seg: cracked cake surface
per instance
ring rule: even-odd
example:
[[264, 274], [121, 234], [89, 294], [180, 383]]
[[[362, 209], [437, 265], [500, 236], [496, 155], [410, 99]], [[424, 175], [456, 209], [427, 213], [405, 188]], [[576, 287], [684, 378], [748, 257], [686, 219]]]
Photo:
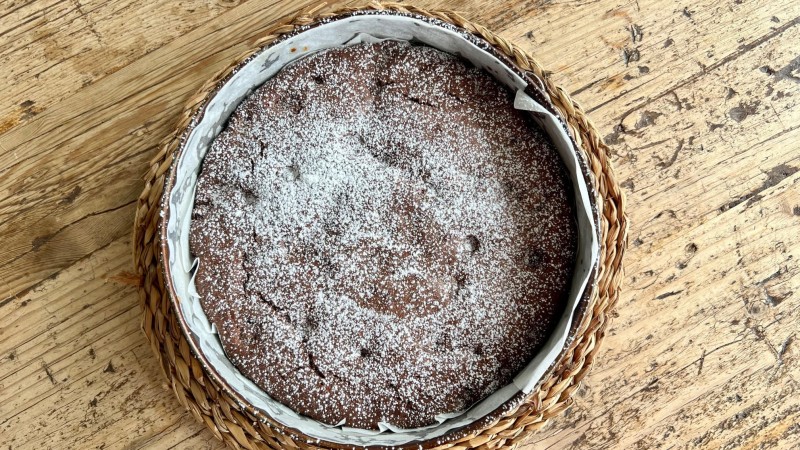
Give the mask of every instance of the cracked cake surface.
[[327, 424], [373, 429], [382, 421], [404, 429], [434, 424], [438, 415], [462, 411], [506, 384], [537, 354], [563, 312], [575, 262], [577, 231], [570, 179], [552, 142], [526, 113], [513, 109], [513, 93], [464, 60], [428, 47], [386, 41], [331, 49], [307, 56], [284, 68], [240, 103], [206, 155], [198, 178], [190, 231], [190, 250], [199, 260], [195, 282], [202, 306], [217, 331], [230, 362], [270, 396], [299, 413]]

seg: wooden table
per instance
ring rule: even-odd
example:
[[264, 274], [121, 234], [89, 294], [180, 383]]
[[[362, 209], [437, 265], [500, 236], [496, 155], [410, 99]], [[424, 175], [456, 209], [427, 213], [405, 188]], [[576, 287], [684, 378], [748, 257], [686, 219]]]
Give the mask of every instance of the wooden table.
[[[578, 392], [574, 406], [528, 442], [526, 449], [587, 448], [798, 448], [800, 437], [800, 84], [800, 2], [793, 0], [700, 0], [684, 3], [665, 0], [542, 0], [510, 1], [424, 0], [419, 6], [456, 9], [532, 51], [565, 89], [581, 102], [607, 136], [619, 178], [628, 194], [631, 225], [625, 289], [600, 360]], [[218, 448], [222, 446], [183, 410], [165, 384], [139, 327], [139, 309], [130, 255], [134, 200], [142, 189], [141, 177], [158, 143], [170, 131], [185, 101], [206, 79], [247, 48], [270, 23], [311, 2], [225, 0], [198, 2], [47, 0], [5, 0], [0, 5], [0, 300], [0, 448]]]

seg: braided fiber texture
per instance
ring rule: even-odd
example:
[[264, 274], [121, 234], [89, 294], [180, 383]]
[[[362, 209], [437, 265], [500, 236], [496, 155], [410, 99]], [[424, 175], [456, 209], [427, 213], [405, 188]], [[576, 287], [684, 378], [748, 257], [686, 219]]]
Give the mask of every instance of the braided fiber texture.
[[[570, 133], [584, 154], [594, 175], [601, 211], [601, 244], [597, 286], [577, 331], [576, 337], [560, 359], [544, 377], [538, 389], [529, 394], [521, 404], [482, 427], [461, 436], [422, 443], [425, 448], [458, 450], [474, 448], [483, 449], [513, 449], [571, 405], [573, 393], [592, 366], [609, 323], [623, 277], [622, 259], [627, 240], [627, 219], [625, 215], [625, 197], [618, 184], [608, 158], [608, 149], [593, 124], [580, 107], [564, 90], [553, 83], [548, 73], [528, 54], [507, 40], [453, 12], [424, 10], [403, 3], [371, 3], [363, 7], [328, 10], [319, 7], [303, 11], [291, 20], [273, 26], [256, 42], [255, 51], [295, 29], [334, 15], [367, 9], [386, 10], [423, 15], [456, 25], [485, 40], [510, 59], [519, 69], [540, 80], [551, 101], [564, 120]], [[207, 82], [188, 102], [172, 134], [163, 140], [144, 178], [145, 187], [138, 200], [134, 227], [133, 252], [135, 268], [140, 277], [139, 297], [142, 310], [142, 328], [164, 373], [180, 403], [218, 438], [234, 449], [319, 449], [342, 448], [346, 446], [321, 446], [307, 443], [313, 440], [295, 432], [288, 432], [270, 422], [261, 420], [229, 396], [206, 375], [181, 330], [166, 287], [159, 256], [161, 249], [159, 213], [166, 180], [182, 135], [197, 109], [217, 84], [231, 72], [236, 64], [252, 54], [252, 50], [236, 59], [235, 63]]]

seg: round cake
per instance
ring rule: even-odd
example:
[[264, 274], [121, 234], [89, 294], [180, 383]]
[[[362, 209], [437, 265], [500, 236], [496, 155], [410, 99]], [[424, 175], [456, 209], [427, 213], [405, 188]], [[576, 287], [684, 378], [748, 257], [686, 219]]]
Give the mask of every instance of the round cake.
[[575, 263], [577, 230], [571, 180], [555, 147], [527, 113], [513, 108], [513, 93], [467, 61], [428, 47], [388, 41], [354, 45], [313, 53], [287, 66], [242, 101], [206, 154], [197, 183], [190, 232], [190, 250], [200, 260], [194, 279], [203, 309], [216, 330], [229, 360], [271, 397], [302, 415], [330, 424], [376, 430], [382, 422], [404, 429], [425, 426], [464, 410], [509, 383], [539, 351], [563, 313]]

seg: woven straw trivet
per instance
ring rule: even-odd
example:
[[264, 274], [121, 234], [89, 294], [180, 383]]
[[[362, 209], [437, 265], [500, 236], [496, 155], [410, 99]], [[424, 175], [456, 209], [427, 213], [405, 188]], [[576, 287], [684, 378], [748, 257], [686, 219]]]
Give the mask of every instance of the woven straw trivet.
[[[543, 380], [538, 390], [531, 393], [521, 405], [486, 426], [459, 439], [433, 448], [440, 449], [489, 449], [514, 448], [553, 417], [572, 404], [571, 396], [591, 367], [605, 333], [623, 276], [622, 259], [627, 239], [627, 220], [624, 212], [625, 199], [608, 160], [608, 148], [579, 105], [550, 80], [549, 75], [532, 56], [496, 34], [450, 11], [430, 11], [399, 3], [371, 3], [365, 7], [323, 10], [319, 7], [301, 13], [291, 20], [271, 27], [258, 41], [254, 49], [263, 47], [282, 35], [323, 18], [360, 9], [391, 10], [430, 16], [459, 26], [487, 41], [512, 60], [521, 69], [540, 79], [553, 104], [565, 121], [572, 136], [587, 157], [601, 201], [601, 246], [597, 288], [578, 330], [577, 337]], [[134, 262], [141, 279], [139, 292], [142, 309], [142, 327], [178, 400], [200, 422], [204, 423], [216, 437], [235, 449], [318, 449], [300, 436], [291, 437], [269, 424], [260, 421], [222, 391], [204, 373], [201, 365], [191, 352], [189, 345], [179, 326], [165, 287], [163, 271], [158, 258], [161, 243], [159, 238], [160, 204], [166, 178], [182, 133], [196, 108], [219, 80], [225, 77], [235, 64], [251, 54], [252, 49], [203, 86], [187, 104], [174, 132], [163, 141], [145, 177], [145, 188], [138, 200], [134, 231]]]

